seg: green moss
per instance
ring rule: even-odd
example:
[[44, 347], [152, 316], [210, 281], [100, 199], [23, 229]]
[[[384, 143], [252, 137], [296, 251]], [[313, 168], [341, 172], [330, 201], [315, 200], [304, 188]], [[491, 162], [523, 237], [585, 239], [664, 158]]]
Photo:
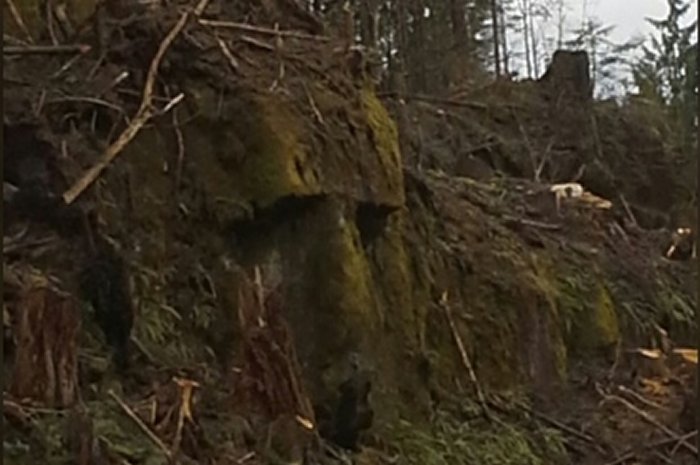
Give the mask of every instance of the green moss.
[[404, 204], [403, 179], [398, 133], [396, 126], [385, 108], [370, 88], [366, 88], [361, 91], [361, 102], [366, 121], [372, 132], [375, 147], [379, 157], [379, 161], [389, 186], [394, 193], [396, 204]]
[[615, 344], [619, 338], [619, 326], [615, 307], [608, 291], [602, 282], [598, 286], [598, 290], [594, 310], [594, 325], [596, 338], [595, 343], [599, 346], [603, 347]]
[[[391, 319], [395, 321], [398, 326], [398, 330], [404, 341], [412, 347], [417, 347], [420, 331], [417, 326], [416, 316], [413, 311], [413, 302], [411, 295], [413, 285], [410, 270], [410, 261], [405, 249], [402, 234], [404, 219], [400, 213], [389, 216], [384, 233], [376, 242], [374, 253], [375, 274], [374, 281], [379, 284], [381, 294], [384, 298], [383, 308], [392, 310]], [[382, 322], [386, 319], [388, 315], [382, 315]]]
[[377, 322], [371, 291], [369, 287], [371, 280], [370, 270], [359, 243], [359, 235], [352, 222], [343, 219], [338, 222], [337, 226], [329, 236], [325, 237], [319, 253], [320, 263], [318, 281], [320, 285], [319, 290], [323, 295], [325, 303], [329, 306], [335, 307], [337, 314], [356, 330], [361, 331], [366, 326], [370, 327]]
[[[370, 336], [372, 328], [376, 328], [380, 320], [373, 292], [371, 272], [360, 243], [359, 234], [353, 223], [346, 218], [342, 204], [339, 200], [329, 199], [322, 205], [315, 218], [315, 239], [306, 259], [309, 300], [305, 305], [312, 305], [317, 313], [313, 323], [314, 330], [313, 335], [317, 339], [317, 345], [325, 350], [318, 352], [319, 359], [339, 361], [349, 352], [366, 347], [364, 343]], [[334, 368], [342, 369], [339, 363], [334, 363]], [[326, 374], [334, 379], [336, 372]]]
[[531, 254], [532, 273], [523, 274], [524, 278], [528, 276], [535, 293], [539, 296], [540, 304], [535, 311], [546, 312], [542, 319], [543, 325], [541, 339], [545, 345], [545, 350], [549, 353], [558, 381], [566, 379], [568, 364], [568, 353], [564, 331], [563, 319], [560, 310], [561, 293], [558, 287], [554, 266], [548, 257]]
[[599, 281], [592, 290], [591, 295], [586, 302], [584, 293], [580, 297], [585, 304], [583, 310], [577, 313], [574, 318], [572, 330], [572, 345], [578, 350], [586, 352], [604, 350], [615, 345], [620, 336], [620, 332], [616, 310], [609, 293], [603, 282]]
[[265, 95], [242, 91], [221, 103], [219, 94], [212, 88], [195, 84], [188, 84], [188, 95], [195, 112], [200, 116], [196, 125], [191, 125], [185, 137], [190, 155], [198, 160], [191, 166], [204, 181], [202, 186], [221, 202], [230, 202], [236, 211], [251, 203], [263, 208], [284, 197], [295, 195], [299, 196], [319, 193], [321, 189], [314, 169], [310, 162], [309, 149], [303, 142], [307, 135], [300, 116], [294, 113], [293, 108], [278, 95]]

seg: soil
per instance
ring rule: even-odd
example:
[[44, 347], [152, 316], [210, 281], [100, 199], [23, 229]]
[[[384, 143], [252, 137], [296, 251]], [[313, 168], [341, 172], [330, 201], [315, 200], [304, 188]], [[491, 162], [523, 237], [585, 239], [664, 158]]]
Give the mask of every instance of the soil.
[[[153, 464], [178, 463], [225, 464], [357, 463], [362, 464], [621, 464], [696, 463], [698, 442], [694, 418], [698, 352], [687, 349], [695, 339], [695, 268], [688, 239], [671, 258], [664, 257], [674, 227], [693, 223], [692, 188], [678, 173], [678, 154], [654, 124], [654, 114], [637, 102], [594, 102], [590, 97], [584, 56], [560, 52], [542, 81], [497, 81], [459, 90], [449, 96], [399, 95], [380, 91], [370, 55], [324, 33], [319, 22], [290, 2], [208, 2], [202, 13], [183, 2], [144, 7], [133, 16], [86, 1], [71, 2], [75, 34], [57, 37], [59, 43], [90, 45], [67, 53], [52, 45], [41, 53], [19, 40], [19, 52], [4, 54], [4, 370], [8, 377], [3, 405], [5, 463]], [[557, 208], [551, 184], [578, 181], [597, 203], [566, 197]], [[48, 28], [28, 3], [20, 9], [37, 44], [52, 43]], [[102, 163], [94, 179], [84, 176]]]

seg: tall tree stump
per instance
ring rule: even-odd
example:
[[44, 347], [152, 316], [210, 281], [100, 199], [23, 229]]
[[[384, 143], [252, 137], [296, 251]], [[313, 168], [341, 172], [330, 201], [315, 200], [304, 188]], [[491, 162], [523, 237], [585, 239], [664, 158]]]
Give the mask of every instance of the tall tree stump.
[[77, 401], [78, 381], [77, 359], [78, 339], [81, 320], [77, 302], [69, 296], [47, 287], [33, 287], [22, 291], [15, 308], [15, 319], [16, 357], [13, 369], [10, 391], [17, 398], [34, 400], [53, 408], [68, 407]]
[[590, 72], [590, 64], [588, 54], [584, 51], [573, 51], [557, 50], [554, 54], [551, 62], [545, 73], [539, 80], [540, 84], [554, 95], [558, 101], [561, 98], [568, 98], [588, 100], [592, 97], [592, 86]]

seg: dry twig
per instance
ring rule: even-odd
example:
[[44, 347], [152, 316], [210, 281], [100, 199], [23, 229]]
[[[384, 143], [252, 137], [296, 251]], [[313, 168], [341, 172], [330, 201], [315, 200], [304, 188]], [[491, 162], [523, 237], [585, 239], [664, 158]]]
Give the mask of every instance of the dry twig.
[[[86, 172], [63, 195], [64, 203], [70, 204], [88, 187], [98, 178], [101, 173], [123, 150], [134, 138], [140, 130], [156, 113], [153, 108], [153, 97], [159, 66], [169, 48], [186, 25], [191, 15], [199, 16], [210, 0], [199, 0], [197, 6], [191, 11], [183, 13], [177, 22], [171, 29], [161, 43], [155, 56], [150, 65], [147, 75], [141, 104], [132, 121], [127, 127], [107, 149], [97, 163]], [[182, 99], [182, 94], [170, 102], [160, 113], [166, 112]]]
[[25, 35], [29, 43], [33, 43], [33, 38], [29, 32], [25, 24], [19, 11], [13, 1], [14, 0], [4, 0], [7, 6], [14, 21], [19, 28]]
[[439, 303], [445, 314], [449, 324], [454, 339], [460, 354], [461, 359], [463, 364], [466, 369], [471, 382], [473, 385], [477, 395], [477, 398], [485, 415], [490, 418], [487, 402], [467, 352], [454, 322], [448, 302], [447, 290], [442, 295]]
[[185, 153], [185, 148], [184, 139], [177, 115], [177, 110], [172, 112], [173, 120], [173, 126], [175, 134], [178, 151], [177, 160], [176, 175], [175, 184], [176, 192], [179, 188], [181, 183], [184, 163]]
[[330, 37], [308, 34], [296, 31], [280, 30], [251, 25], [251, 24], [223, 21], [200, 19], [199, 24], [212, 27], [233, 29], [241, 31], [249, 32], [267, 35], [277, 36], [323, 42], [328, 42], [332, 39], [328, 38]]
[[563, 226], [561, 224], [547, 223], [526, 219], [528, 218], [520, 218], [507, 215], [503, 217], [503, 221], [519, 224], [545, 230], [556, 231], [561, 230]]
[[52, 45], [58, 45], [59, 42], [56, 36], [55, 29], [54, 20], [55, 20], [53, 11], [54, 9], [53, 0], [47, 0], [44, 5], [45, 11], [47, 28]]
[[191, 406], [193, 389], [200, 386], [196, 381], [178, 378], [177, 377], [172, 379], [180, 389], [181, 399], [175, 436], [172, 447], [175, 452], [179, 449], [182, 437], [182, 428], [183, 430], [185, 420], [193, 421]]
[[630, 410], [641, 417], [650, 424], [658, 429], [668, 436], [678, 441], [687, 449], [696, 455], [698, 454], [697, 448], [691, 444], [680, 435], [663, 424], [652, 415], [645, 411], [640, 409], [626, 399], [616, 395], [605, 393], [597, 383], [596, 386], [596, 391], [606, 400], [613, 400], [622, 404]]
[[274, 51], [275, 49], [273, 46], [263, 41], [247, 36], [241, 36], [240, 39], [241, 41], [253, 46], [266, 50], [270, 51]]
[[621, 385], [616, 387], [619, 391], [632, 397], [641, 403], [649, 407], [659, 410], [663, 410], [664, 408], [663, 406], [657, 403], [647, 399], [645, 397], [638, 393]]
[[26, 55], [69, 54], [77, 53], [84, 54], [91, 50], [91, 46], [84, 44], [74, 44], [72, 45], [37, 45], [15, 46], [7, 45], [3, 47], [3, 55]]
[[620, 194], [620, 199], [627, 214], [630, 220], [634, 226], [639, 226], [637, 220], [630, 207], [624, 196], [625, 195]]
[[[646, 451], [660, 447], [663, 447], [675, 442], [677, 447], [682, 441], [686, 441], [691, 439], [697, 435], [697, 430], [680, 437], [680, 442], [673, 438], [665, 438], [648, 444], [639, 450], [642, 451]], [[628, 450], [616, 459], [604, 465], [619, 465], [632, 459], [636, 456], [636, 452], [633, 450]], [[673, 450], [671, 454], [673, 456]]]
[[163, 442], [136, 414], [115, 392], [109, 389], [108, 395], [113, 398], [122, 409], [126, 415], [134, 421], [137, 425], [149, 438], [157, 446], [162, 450], [168, 459], [172, 458], [172, 453]]
[[224, 41], [220, 37], [216, 37], [217, 42], [223, 54], [227, 59], [230, 66], [234, 71], [238, 71], [240, 67], [239, 63], [230, 50]]
[[422, 94], [399, 94], [396, 92], [383, 92], [378, 94], [378, 97], [383, 98], [393, 98], [405, 100], [423, 101], [428, 103], [441, 104], [458, 107], [463, 107], [478, 110], [488, 110], [488, 105], [478, 102], [462, 100], [448, 99]]
[[575, 429], [544, 414], [522, 406], [520, 408], [525, 410], [526, 412], [558, 429], [594, 446], [598, 452], [602, 454], [606, 453], [605, 449], [600, 445], [596, 439], [589, 435]]

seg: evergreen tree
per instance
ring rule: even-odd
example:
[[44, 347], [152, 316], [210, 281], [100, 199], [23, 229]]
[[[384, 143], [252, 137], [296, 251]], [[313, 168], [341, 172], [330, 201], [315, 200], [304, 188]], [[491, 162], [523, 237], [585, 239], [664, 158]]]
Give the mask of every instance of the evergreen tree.
[[685, 26], [680, 24], [690, 7], [690, 2], [686, 0], [667, 0], [669, 11], [664, 19], [646, 19], [657, 31], [657, 36], [652, 38], [649, 46], [644, 47], [642, 59], [633, 68], [634, 78], [642, 96], [665, 105], [666, 111], [679, 134], [680, 148], [686, 153], [694, 153], [697, 146], [697, 120], [696, 116], [698, 76], [697, 65], [697, 39], [693, 40], [697, 20]]

